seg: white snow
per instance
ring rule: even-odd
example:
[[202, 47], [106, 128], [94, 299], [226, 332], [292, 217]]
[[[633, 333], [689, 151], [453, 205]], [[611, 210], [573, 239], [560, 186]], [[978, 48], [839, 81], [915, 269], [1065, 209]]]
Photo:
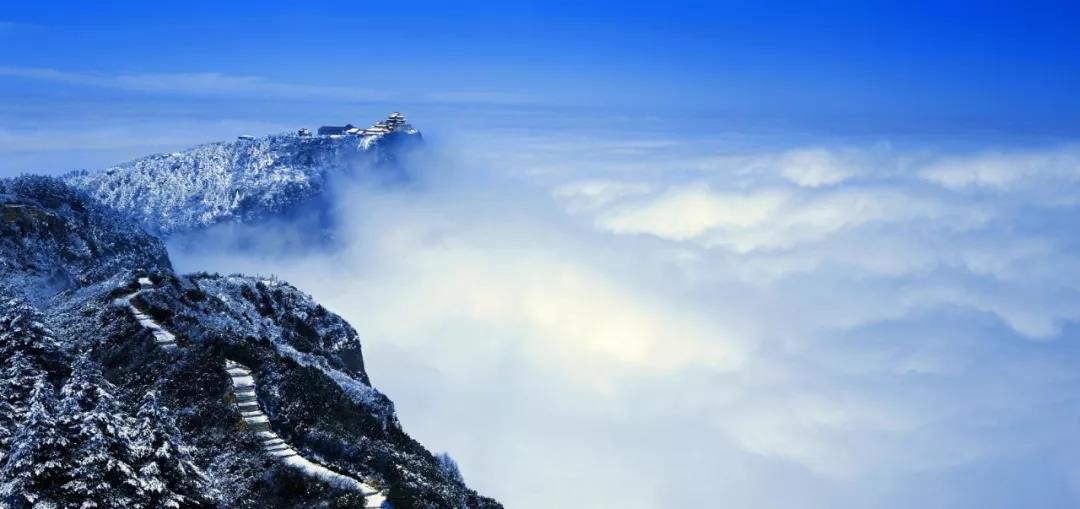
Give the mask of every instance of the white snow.
[[142, 277], [138, 280], [141, 289], [118, 298], [114, 300], [114, 304], [128, 308], [141, 326], [150, 330], [154, 336], [156, 344], [166, 349], [171, 349], [176, 348], [176, 337], [148, 315], [136, 307], [132, 301], [134, 297], [144, 290], [153, 288], [153, 284], [148, 278]]
[[67, 183], [138, 220], [150, 231], [165, 234], [208, 226], [218, 222], [246, 217], [254, 213], [274, 213], [320, 193], [327, 187], [329, 175], [346, 173], [370, 157], [370, 144], [361, 145], [356, 136], [302, 137], [287, 133], [247, 140], [211, 143], [185, 150], [176, 155], [162, 154], [145, 157], [97, 172], [77, 172], [64, 177]]
[[[279, 341], [275, 343], [279, 353], [287, 356], [303, 366], [315, 368], [321, 371], [330, 378], [353, 400], [362, 403], [368, 408], [379, 409], [383, 407], [379, 402], [378, 393], [375, 389], [357, 380], [347, 373], [341, 371], [329, 366], [325, 359], [309, 353], [299, 351], [287, 343]], [[375, 413], [375, 416], [385, 423], [389, 421], [388, 415]]]
[[230, 374], [233, 378], [233, 382], [235, 386], [240, 387], [245, 387], [254, 386], [254, 379], [250, 376], [238, 375], [234, 375]]

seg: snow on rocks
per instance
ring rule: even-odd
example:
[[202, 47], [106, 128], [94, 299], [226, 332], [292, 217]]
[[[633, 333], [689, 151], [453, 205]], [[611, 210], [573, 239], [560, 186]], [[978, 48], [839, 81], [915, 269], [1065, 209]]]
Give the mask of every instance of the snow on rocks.
[[130, 310], [141, 326], [150, 330], [154, 336], [156, 344], [164, 349], [169, 350], [176, 348], [177, 342], [175, 335], [168, 331], [147, 314], [137, 308], [131, 300], [142, 291], [154, 288], [153, 283], [147, 277], [141, 277], [137, 280], [141, 289], [118, 298], [114, 302], [115, 304], [126, 307]]
[[96, 172], [76, 171], [64, 177], [65, 182], [138, 221], [147, 231], [164, 236], [174, 233], [195, 230], [221, 222], [237, 220], [243, 221], [274, 215], [322, 194], [330, 185], [330, 175], [346, 175], [377, 162], [382, 155], [376, 147], [385, 146], [389, 152], [400, 139], [420, 139], [420, 133], [411, 127], [396, 131], [393, 137], [323, 136], [300, 136], [295, 133], [279, 134], [248, 140], [208, 143], [178, 153], [151, 155]]
[[372, 486], [354, 478], [340, 474], [303, 457], [270, 428], [268, 417], [263, 413], [258, 403], [255, 388], [255, 382], [250, 369], [234, 361], [226, 359], [226, 370], [231, 380], [238, 408], [244, 421], [260, 440], [266, 453], [299, 470], [310, 476], [324, 481], [336, 486], [361, 492], [365, 497], [365, 508], [381, 508], [385, 499], [385, 495]]
[[[351, 369], [345, 359], [350, 354], [359, 360], [360, 341], [355, 331], [340, 317], [326, 311], [307, 295], [288, 284], [272, 278], [256, 278], [235, 275], [229, 276], [200, 277], [194, 280], [201, 290], [223, 302], [233, 312], [222, 320], [235, 320], [235, 327], [256, 327], [255, 336], [270, 338], [278, 354], [289, 358], [301, 365], [316, 368], [338, 385], [350, 399], [361, 405], [387, 428], [398, 426], [392, 403], [367, 382], [361, 361], [352, 365], [357, 369]], [[295, 324], [301, 322], [314, 330], [320, 338], [321, 348], [301, 352], [297, 347]], [[271, 306], [269, 317], [258, 302], [268, 302]]]

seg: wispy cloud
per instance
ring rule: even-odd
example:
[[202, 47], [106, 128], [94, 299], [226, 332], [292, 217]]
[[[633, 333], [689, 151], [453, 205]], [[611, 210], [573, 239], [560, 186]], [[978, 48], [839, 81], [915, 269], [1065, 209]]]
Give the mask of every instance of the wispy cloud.
[[466, 92], [434, 92], [426, 94], [420, 97], [421, 101], [444, 103], [475, 103], [498, 104], [524, 104], [538, 101], [538, 97], [533, 95], [520, 93], [487, 92], [479, 91], [468, 91]]
[[[96, 87], [150, 94], [170, 94], [196, 96], [214, 96], [247, 97], [262, 99], [316, 99], [322, 101], [345, 101], [368, 102], [396, 100], [423, 103], [453, 103], [520, 104], [531, 102], [536, 99], [526, 94], [483, 91], [436, 92], [412, 94], [357, 85], [329, 85], [279, 82], [261, 76], [242, 76], [213, 72], [166, 73], [118, 73], [73, 71], [49, 68], [1, 66], [0, 77], [37, 80], [68, 85]], [[0, 24], [0, 34], [5, 30], [5, 25]], [[17, 26], [13, 25], [7, 29], [15, 30]]]
[[1029, 189], [1033, 186], [1068, 184], [1080, 181], [1080, 147], [1069, 146], [1048, 150], [1030, 150], [1010, 152], [992, 152], [970, 155], [947, 157], [921, 170], [919, 175], [928, 180], [952, 189], [977, 188], [1004, 190], [1022, 188]]
[[48, 68], [0, 67], [0, 76], [47, 81], [64, 84], [99, 87], [146, 93], [203, 95], [253, 96], [260, 98], [315, 98], [325, 100], [374, 101], [388, 100], [394, 96], [391, 92], [351, 86], [282, 83], [255, 76], [237, 76], [214, 72], [186, 73], [115, 74], [96, 72], [75, 72]]
[[673, 240], [697, 240], [707, 246], [725, 246], [741, 252], [778, 250], [822, 240], [846, 229], [858, 228], [868, 224], [910, 223], [922, 220], [930, 221], [962, 231], [976, 227], [990, 218], [977, 206], [958, 207], [932, 196], [910, 192], [902, 193], [886, 189], [850, 189], [834, 190], [808, 195], [780, 188], [765, 188], [748, 192], [715, 192], [703, 183], [675, 186], [652, 198], [625, 203], [605, 211], [597, 217], [597, 225], [609, 231], [622, 234], [649, 234]]

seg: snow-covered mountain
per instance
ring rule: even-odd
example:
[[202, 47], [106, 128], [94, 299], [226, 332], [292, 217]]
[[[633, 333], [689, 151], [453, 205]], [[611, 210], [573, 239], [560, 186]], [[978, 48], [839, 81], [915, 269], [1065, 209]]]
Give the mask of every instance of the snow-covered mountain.
[[[127, 186], [161, 191], [151, 178], [162, 177], [166, 187], [186, 182], [182, 177], [160, 175], [161, 167], [132, 163], [126, 176], [97, 182], [114, 197], [130, 196], [128, 207], [114, 210], [56, 179], [35, 176], [1, 181], [0, 296], [0, 507], [292, 507], [493, 508], [502, 506], [468, 488], [451, 458], [431, 453], [401, 429], [392, 402], [373, 386], [365, 370], [360, 338], [349, 324], [288, 283], [253, 276], [175, 273], [161, 242], [125, 215], [140, 200]], [[244, 183], [256, 190], [264, 212], [276, 210], [261, 198], [290, 195], [276, 178], [262, 178], [274, 168], [314, 187], [315, 163], [289, 165], [303, 156], [285, 157], [286, 145], [319, 160], [328, 153], [351, 150], [338, 138], [271, 137], [254, 141], [274, 162], [244, 162], [242, 168], [263, 168], [239, 179], [223, 166], [214, 171], [224, 180], [195, 179], [188, 196]], [[176, 223], [156, 223], [164, 229], [197, 226], [200, 222], [239, 217], [236, 209], [226, 209], [219, 215], [195, 215]], [[194, 148], [190, 161], [210, 161], [216, 151], [253, 153], [232, 143]], [[176, 203], [164, 194], [134, 216], [144, 223]], [[357, 154], [372, 154], [361, 146]]]
[[123, 269], [137, 266], [155, 269], [167, 269], [170, 263], [160, 240], [140, 230], [133, 221], [53, 178], [29, 176], [0, 181], [0, 291], [22, 295], [35, 302], [63, 290], [103, 280]]
[[403, 153], [420, 142], [422, 135], [413, 127], [403, 124], [387, 131], [369, 135], [351, 134], [328, 136], [314, 136], [289, 133], [225, 142], [210, 143], [177, 153], [151, 155], [99, 171], [78, 171], [65, 176], [66, 182], [139, 222], [149, 232], [163, 236], [197, 229], [223, 222], [256, 220], [288, 212], [324, 196], [334, 176], [365, 174], [392, 180], [406, 178], [400, 163]]

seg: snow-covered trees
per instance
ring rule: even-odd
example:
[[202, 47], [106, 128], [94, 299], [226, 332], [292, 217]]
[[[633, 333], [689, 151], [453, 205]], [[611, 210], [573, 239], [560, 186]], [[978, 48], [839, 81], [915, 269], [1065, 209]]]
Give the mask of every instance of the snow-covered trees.
[[42, 316], [36, 309], [24, 301], [17, 299], [8, 299], [0, 302], [0, 361], [6, 361], [18, 352], [40, 359], [43, 355], [56, 351], [57, 344], [50, 330], [44, 325]]
[[61, 425], [69, 435], [70, 455], [79, 461], [71, 472], [71, 479], [62, 486], [64, 491], [72, 501], [78, 501], [81, 507], [132, 507], [142, 496], [143, 485], [132, 465], [136, 455], [136, 446], [130, 418], [112, 393], [114, 388], [103, 376], [95, 363], [85, 356], [76, 361], [71, 377], [61, 391]]
[[21, 352], [3, 360], [3, 368], [0, 372], [0, 466], [11, 449], [11, 443], [24, 419], [29, 407], [31, 392], [38, 379], [42, 377], [42, 371], [28, 355]]
[[327, 171], [342, 173], [350, 162], [365, 152], [355, 143], [323, 137], [302, 139], [291, 135], [276, 135], [245, 143], [223, 142], [206, 144], [174, 155], [152, 155], [98, 173], [75, 172], [65, 177], [68, 184], [85, 191], [99, 200], [139, 220], [148, 231], [164, 234], [203, 227], [225, 220], [240, 219], [246, 216], [280, 212], [289, 206], [310, 199], [324, 190]]
[[43, 354], [54, 349], [56, 345], [49, 330], [43, 324], [39, 313], [26, 303], [16, 300], [8, 300], [0, 303], [0, 467], [10, 450], [12, 441], [28, 410], [31, 393], [38, 379], [44, 375], [41, 359]]
[[[171, 415], [158, 403], [156, 394], [152, 391], [144, 397], [136, 417], [132, 417], [93, 361], [85, 356], [77, 361], [70, 377], [60, 392], [62, 398], [58, 403], [53, 388], [42, 372], [31, 369], [24, 379], [32, 382], [28, 409], [12, 439], [10, 453], [0, 469], [0, 507], [73, 507], [88, 508], [129, 507], [164, 508], [197, 507], [205, 505], [206, 479], [192, 461]], [[26, 356], [18, 354], [12, 358], [18, 361]]]
[[22, 297], [39, 304], [46, 304], [49, 298], [63, 290], [102, 281], [121, 271], [133, 268], [164, 269], [170, 266], [165, 249], [160, 240], [139, 229], [130, 219], [52, 177], [23, 176], [10, 179], [0, 179], [0, 206], [5, 216], [0, 226], [0, 292]]
[[144, 396], [137, 415], [137, 432], [138, 454], [136, 459], [139, 476], [144, 484], [145, 495], [152, 507], [190, 507], [200, 493], [206, 489], [207, 483], [205, 476], [192, 461], [189, 454], [189, 448], [182, 444], [174, 418], [159, 404], [156, 392], [150, 391]]
[[0, 506], [44, 508], [65, 506], [65, 496], [60, 487], [68, 482], [73, 468], [68, 441], [57, 419], [54, 389], [44, 377], [40, 376], [35, 381], [31, 394], [29, 411], [17, 434], [13, 438], [10, 454], [0, 470]]
[[403, 170], [398, 166], [398, 159], [422, 141], [420, 133], [410, 127], [363, 142], [357, 137], [299, 137], [292, 133], [267, 136], [250, 141], [208, 143], [179, 153], [151, 155], [99, 172], [76, 171], [63, 178], [69, 185], [85, 191], [95, 198], [140, 221], [146, 230], [166, 236], [173, 233], [194, 230], [224, 221], [245, 220], [274, 216], [302, 203], [323, 198], [330, 186], [330, 178], [364, 172], [364, 176], [387, 181], [404, 180]]
[[450, 478], [463, 483], [463, 477], [455, 460], [446, 452], [435, 454], [435, 457], [438, 467]]
[[192, 462], [171, 415], [159, 405], [154, 391], [146, 395], [135, 418], [130, 406], [117, 396], [117, 390], [103, 375], [98, 364], [85, 354], [74, 363], [69, 377], [61, 390], [59, 402], [46, 367], [58, 359], [59, 345], [35, 308], [20, 300], [0, 300], [0, 507], [189, 507], [202, 505], [205, 479]]

